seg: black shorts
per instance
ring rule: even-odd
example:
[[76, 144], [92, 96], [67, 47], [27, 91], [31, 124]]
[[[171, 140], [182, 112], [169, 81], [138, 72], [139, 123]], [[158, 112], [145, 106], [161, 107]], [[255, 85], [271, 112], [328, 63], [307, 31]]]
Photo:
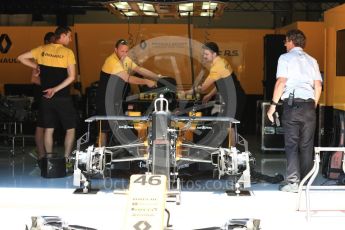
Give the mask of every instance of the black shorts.
[[[129, 84], [124, 81], [118, 76], [112, 76], [103, 72], [101, 72], [96, 95], [96, 112], [98, 116], [106, 116], [123, 115], [123, 102], [129, 92]], [[109, 121], [103, 121], [98, 125], [101, 125], [102, 132], [109, 132], [111, 129], [112, 121], [109, 125]], [[114, 105], [114, 108], [108, 108], [108, 112], [106, 107], [107, 99], [107, 90], [112, 90], [110, 94], [108, 94], [108, 100], [110, 100], [110, 106]]]
[[37, 117], [36, 126], [38, 127], [42, 127], [42, 128], [44, 127], [43, 114], [42, 107], [40, 106], [37, 113]]
[[245, 108], [246, 104], [246, 96], [245, 94], [241, 92], [237, 92], [237, 97], [236, 110], [235, 119], [241, 121], [242, 121]]
[[41, 99], [43, 94], [42, 92], [43, 90], [41, 86], [36, 84], [33, 84], [33, 94], [34, 100], [31, 106], [32, 109], [35, 110], [39, 111], [40, 106], [41, 102]]
[[43, 93], [42, 92], [43, 90], [41, 86], [36, 84], [33, 84], [33, 92], [34, 100], [31, 106], [32, 110], [35, 110], [37, 113], [37, 117], [36, 126], [39, 127], [43, 127], [43, 120], [41, 108], [41, 101]]
[[57, 127], [60, 121], [62, 126], [65, 130], [75, 128], [76, 126], [76, 111], [74, 107], [73, 102], [71, 97], [54, 97], [49, 99], [42, 97], [41, 104], [41, 111], [43, 123], [43, 128], [53, 128]]

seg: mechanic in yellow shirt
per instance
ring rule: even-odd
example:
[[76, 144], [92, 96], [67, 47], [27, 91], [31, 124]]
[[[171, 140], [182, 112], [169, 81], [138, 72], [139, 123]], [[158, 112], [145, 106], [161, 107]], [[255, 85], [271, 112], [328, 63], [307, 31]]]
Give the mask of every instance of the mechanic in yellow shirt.
[[[115, 87], [110, 90], [121, 90], [121, 96], [124, 97], [126, 93], [124, 91], [128, 88], [125, 86], [129, 83], [131, 84], [142, 85], [146, 85], [151, 88], [156, 86], [156, 82], [162, 75], [151, 72], [151, 71], [139, 66], [131, 60], [132, 59], [126, 55], [128, 55], [129, 47], [127, 41], [123, 39], [121, 39], [116, 42], [114, 51], [105, 61], [101, 70], [100, 75], [99, 84], [96, 95], [96, 107], [97, 115], [101, 116], [112, 115], [120, 115], [118, 114], [109, 114], [112, 108], [107, 107], [107, 89], [110, 89], [110, 85]], [[101, 129], [102, 129], [100, 145], [104, 146], [107, 142], [106, 133], [110, 131], [109, 122], [103, 122]], [[141, 78], [133, 76], [134, 71], [140, 75], [150, 79]], [[109, 84], [110, 80], [116, 80], [116, 83]], [[121, 109], [120, 107], [115, 109]], [[121, 98], [117, 98], [118, 100]]]

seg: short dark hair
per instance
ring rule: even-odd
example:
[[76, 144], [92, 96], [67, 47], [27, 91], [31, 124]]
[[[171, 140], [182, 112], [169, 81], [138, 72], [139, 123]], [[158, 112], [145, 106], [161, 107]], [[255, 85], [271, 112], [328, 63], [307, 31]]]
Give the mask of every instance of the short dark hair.
[[68, 32], [72, 32], [73, 31], [69, 28], [71, 27], [64, 26], [60, 26], [56, 28], [55, 33], [55, 38], [58, 39], [60, 38], [61, 34], [66, 34], [67, 36]]
[[127, 45], [128, 47], [128, 42], [124, 39], [120, 39], [115, 43], [115, 47], [117, 48], [121, 45]]
[[218, 56], [219, 54], [219, 49], [218, 45], [214, 42], [208, 42], [204, 44], [203, 47], [205, 49], [207, 49], [217, 54]]
[[287, 32], [286, 35], [287, 40], [292, 41], [295, 46], [298, 47], [304, 48], [306, 43], [306, 37], [304, 33], [300, 30], [296, 29], [292, 29]]
[[46, 44], [53, 43], [55, 40], [55, 34], [52, 32], [47, 32], [44, 37], [44, 44]]

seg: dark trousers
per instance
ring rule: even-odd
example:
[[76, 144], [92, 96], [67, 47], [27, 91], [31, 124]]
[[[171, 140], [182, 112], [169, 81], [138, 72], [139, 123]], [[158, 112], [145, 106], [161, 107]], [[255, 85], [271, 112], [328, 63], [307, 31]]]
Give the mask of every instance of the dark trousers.
[[284, 130], [285, 149], [287, 160], [287, 168], [286, 181], [290, 183], [299, 183], [302, 178], [311, 170], [313, 163], [313, 159], [314, 137], [316, 121], [315, 105], [314, 102], [295, 102], [293, 106], [289, 106], [286, 101], [283, 104], [283, 116], [282, 122]]

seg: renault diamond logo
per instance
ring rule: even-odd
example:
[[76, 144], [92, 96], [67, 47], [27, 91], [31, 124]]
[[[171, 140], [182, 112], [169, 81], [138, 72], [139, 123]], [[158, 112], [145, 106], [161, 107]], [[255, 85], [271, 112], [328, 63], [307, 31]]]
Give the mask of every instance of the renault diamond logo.
[[0, 52], [4, 54], [8, 52], [12, 44], [12, 43], [8, 35], [6, 34], [1, 34], [0, 39]]
[[139, 221], [133, 226], [135, 230], [147, 230], [151, 229], [152, 226], [146, 221]]

